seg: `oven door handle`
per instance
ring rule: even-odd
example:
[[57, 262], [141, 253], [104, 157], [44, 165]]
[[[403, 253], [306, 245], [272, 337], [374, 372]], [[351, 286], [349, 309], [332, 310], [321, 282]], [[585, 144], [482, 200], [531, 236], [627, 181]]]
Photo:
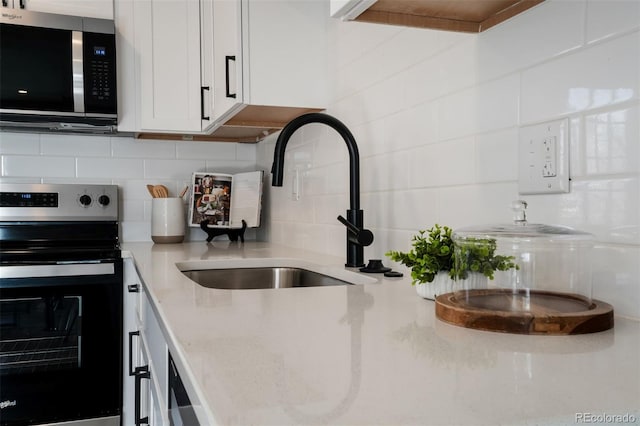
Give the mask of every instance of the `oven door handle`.
[[26, 278], [49, 277], [78, 276], [113, 275], [115, 272], [115, 263], [62, 263], [64, 264], [13, 265], [0, 267], [0, 278]]

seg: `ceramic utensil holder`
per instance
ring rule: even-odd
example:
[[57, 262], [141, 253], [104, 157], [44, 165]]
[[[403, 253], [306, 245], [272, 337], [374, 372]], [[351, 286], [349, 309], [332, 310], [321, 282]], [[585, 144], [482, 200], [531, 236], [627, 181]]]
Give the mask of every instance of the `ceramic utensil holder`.
[[151, 230], [151, 238], [154, 243], [181, 243], [184, 239], [186, 223], [185, 208], [182, 198], [173, 197], [167, 198], [152, 198], [152, 205]]

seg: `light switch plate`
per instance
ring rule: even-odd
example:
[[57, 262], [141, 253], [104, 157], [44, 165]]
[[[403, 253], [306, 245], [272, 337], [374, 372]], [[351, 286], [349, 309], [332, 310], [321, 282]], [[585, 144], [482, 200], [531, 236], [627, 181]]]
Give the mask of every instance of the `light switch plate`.
[[519, 163], [518, 167], [519, 179], [519, 193], [524, 195], [535, 194], [564, 193], [569, 192], [569, 119], [564, 119], [520, 128], [519, 135]]

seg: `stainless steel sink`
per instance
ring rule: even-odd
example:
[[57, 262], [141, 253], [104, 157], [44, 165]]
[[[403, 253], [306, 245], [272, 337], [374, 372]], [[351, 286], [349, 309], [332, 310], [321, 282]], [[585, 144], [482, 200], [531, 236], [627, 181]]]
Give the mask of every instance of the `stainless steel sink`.
[[226, 289], [261, 289], [303, 287], [349, 285], [352, 283], [322, 274], [299, 268], [289, 267], [258, 267], [253, 268], [206, 269], [200, 270], [181, 270], [183, 274], [201, 286], [209, 288]]

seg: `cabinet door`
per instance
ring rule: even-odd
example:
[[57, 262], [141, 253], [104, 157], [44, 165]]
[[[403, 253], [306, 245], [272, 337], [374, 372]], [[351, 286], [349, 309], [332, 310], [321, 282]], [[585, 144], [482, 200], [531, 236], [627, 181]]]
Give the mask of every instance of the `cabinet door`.
[[142, 423], [153, 426], [165, 426], [170, 424], [168, 414], [167, 403], [160, 392], [161, 380], [154, 365], [144, 339], [141, 340], [140, 352], [139, 355], [141, 366], [146, 369], [144, 378], [140, 379], [139, 388], [138, 400], [136, 402], [138, 405], [138, 415], [140, 419], [145, 419], [146, 421]]
[[245, 8], [241, 0], [215, 0], [213, 6], [214, 30], [213, 34], [214, 74], [214, 120], [221, 122], [225, 121], [243, 107], [243, 70], [242, 29], [242, 15]]
[[200, 53], [201, 75], [201, 118], [201, 126], [202, 130], [207, 130], [214, 124], [213, 115], [213, 90], [214, 56], [213, 51], [214, 35], [213, 24], [214, 26], [213, 7], [214, 0], [200, 0], [200, 41], [201, 49]]
[[182, 132], [201, 131], [200, 78], [200, 2], [196, 0], [141, 0], [134, 2], [134, 18], [136, 30], [136, 50], [139, 55], [140, 93], [140, 130], [150, 130]]
[[141, 282], [136, 272], [133, 260], [130, 258], [124, 258], [124, 268], [123, 321], [123, 388], [123, 398], [122, 425], [129, 425], [134, 424], [135, 400], [135, 379], [132, 373], [136, 367], [141, 365], [140, 355], [141, 349], [140, 342], [139, 323], [137, 311], [140, 302], [141, 286]]
[[13, 0], [15, 9], [19, 7], [33, 11], [88, 17], [106, 19], [113, 19], [114, 15], [113, 10], [114, 5], [112, 0]]

